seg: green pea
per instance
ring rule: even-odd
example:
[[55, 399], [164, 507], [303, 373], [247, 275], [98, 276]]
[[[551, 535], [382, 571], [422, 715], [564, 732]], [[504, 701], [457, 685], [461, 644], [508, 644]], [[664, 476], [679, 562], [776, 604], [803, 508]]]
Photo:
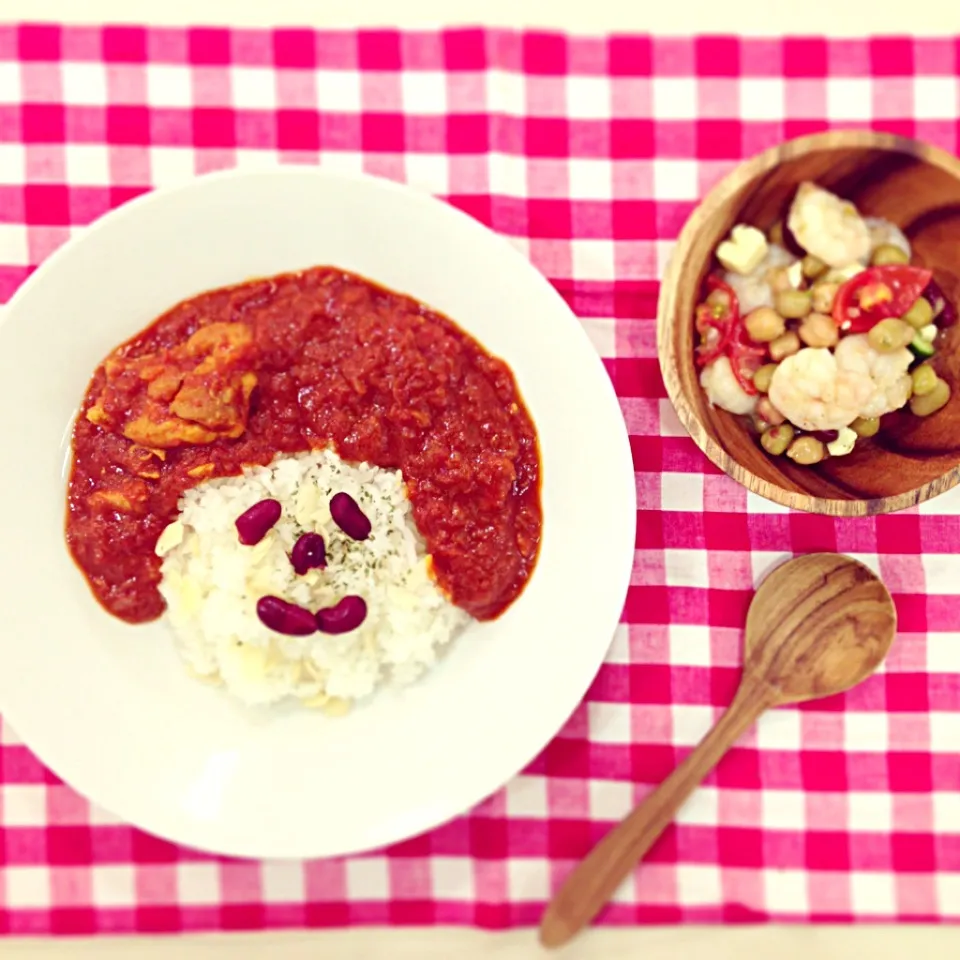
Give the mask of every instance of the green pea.
[[950, 397], [950, 389], [946, 382], [938, 378], [934, 386], [927, 394], [913, 396], [910, 401], [910, 409], [913, 414], [919, 417], [926, 417], [941, 409], [948, 401]]
[[873, 349], [881, 353], [892, 353], [906, 346], [910, 343], [913, 337], [913, 328], [896, 318], [891, 317], [880, 321], [873, 326], [867, 334], [868, 342]]
[[909, 256], [898, 246], [891, 244], [882, 244], [875, 249], [871, 258], [871, 266], [878, 266], [909, 263]]
[[761, 444], [766, 452], [774, 456], [782, 455], [786, 451], [794, 437], [794, 427], [788, 423], [768, 428], [761, 436]]
[[914, 396], [923, 396], [930, 393], [936, 386], [938, 382], [938, 378], [932, 367], [927, 364], [923, 364], [916, 367], [912, 372], [912, 392]]
[[860, 438], [868, 438], [874, 436], [878, 433], [880, 425], [880, 418], [858, 418], [850, 425]]
[[929, 301], [923, 297], [920, 297], [903, 316], [903, 321], [909, 324], [913, 329], [918, 330], [930, 324], [933, 319], [933, 308]]

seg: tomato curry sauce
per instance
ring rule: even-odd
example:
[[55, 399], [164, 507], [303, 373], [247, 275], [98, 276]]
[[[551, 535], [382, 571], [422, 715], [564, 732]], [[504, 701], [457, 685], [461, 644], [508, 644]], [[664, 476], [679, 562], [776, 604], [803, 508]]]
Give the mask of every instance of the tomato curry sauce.
[[239, 474], [244, 466], [332, 444], [342, 458], [403, 471], [417, 525], [426, 542], [438, 583], [455, 603], [480, 620], [495, 618], [520, 594], [535, 564], [541, 533], [538, 438], [509, 368], [451, 322], [412, 299], [335, 268], [320, 267], [206, 292], [173, 308], [103, 361], [90, 383], [73, 434], [74, 460], [68, 488], [67, 543], [99, 602], [112, 614], [134, 624], [161, 616], [165, 605], [158, 590], [161, 560], [153, 553], [159, 533], [176, 517], [182, 492], [206, 479]]

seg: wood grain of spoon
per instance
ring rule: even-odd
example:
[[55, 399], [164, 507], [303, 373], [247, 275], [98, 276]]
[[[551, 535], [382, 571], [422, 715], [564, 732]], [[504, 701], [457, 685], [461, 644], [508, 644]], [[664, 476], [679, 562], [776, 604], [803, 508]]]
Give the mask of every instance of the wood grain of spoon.
[[886, 656], [896, 633], [896, 611], [886, 587], [868, 568], [847, 556], [825, 553], [796, 557], [773, 570], [759, 586], [747, 614], [744, 644], [744, 666], [740, 686], [729, 708], [697, 747], [629, 816], [611, 830], [572, 872], [545, 911], [540, 928], [540, 942], [547, 947], [561, 947], [593, 920], [640, 859], [648, 852], [683, 803], [740, 736], [770, 707], [828, 696], [851, 688], [873, 673]]

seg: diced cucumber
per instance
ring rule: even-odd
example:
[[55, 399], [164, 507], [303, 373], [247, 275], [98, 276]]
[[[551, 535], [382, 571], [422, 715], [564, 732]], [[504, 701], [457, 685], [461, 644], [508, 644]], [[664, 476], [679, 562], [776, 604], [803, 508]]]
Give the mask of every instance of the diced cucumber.
[[933, 356], [935, 352], [935, 348], [933, 343], [922, 335], [923, 331], [917, 331], [908, 347], [918, 359], [927, 359]]
[[939, 330], [936, 324], [931, 323], [919, 329], [918, 335], [923, 339], [931, 343], [935, 340]]

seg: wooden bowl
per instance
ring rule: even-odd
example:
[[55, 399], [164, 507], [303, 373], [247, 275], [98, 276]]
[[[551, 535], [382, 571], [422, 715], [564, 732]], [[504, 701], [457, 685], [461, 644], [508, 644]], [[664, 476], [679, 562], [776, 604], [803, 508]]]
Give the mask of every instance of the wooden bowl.
[[809, 179], [854, 202], [864, 216], [881, 216], [899, 225], [913, 245], [913, 262], [931, 268], [946, 297], [956, 304], [960, 298], [960, 160], [930, 145], [893, 135], [869, 131], [837, 131], [795, 139], [742, 163], [710, 192], [686, 222], [662, 284], [658, 306], [658, 356], [667, 391], [684, 426], [711, 461], [752, 492], [791, 508], [840, 516], [861, 516], [900, 510], [942, 493], [960, 481], [960, 325], [949, 329], [934, 361], [938, 373], [951, 386], [951, 399], [942, 410], [925, 419], [901, 411], [884, 416], [878, 436], [859, 443], [850, 455], [828, 459], [815, 467], [797, 466], [786, 457], [770, 458], [738, 417], [710, 406], [700, 386], [694, 359], [694, 312], [716, 248], [736, 223], [748, 223], [766, 231], [785, 215], [797, 184]]

